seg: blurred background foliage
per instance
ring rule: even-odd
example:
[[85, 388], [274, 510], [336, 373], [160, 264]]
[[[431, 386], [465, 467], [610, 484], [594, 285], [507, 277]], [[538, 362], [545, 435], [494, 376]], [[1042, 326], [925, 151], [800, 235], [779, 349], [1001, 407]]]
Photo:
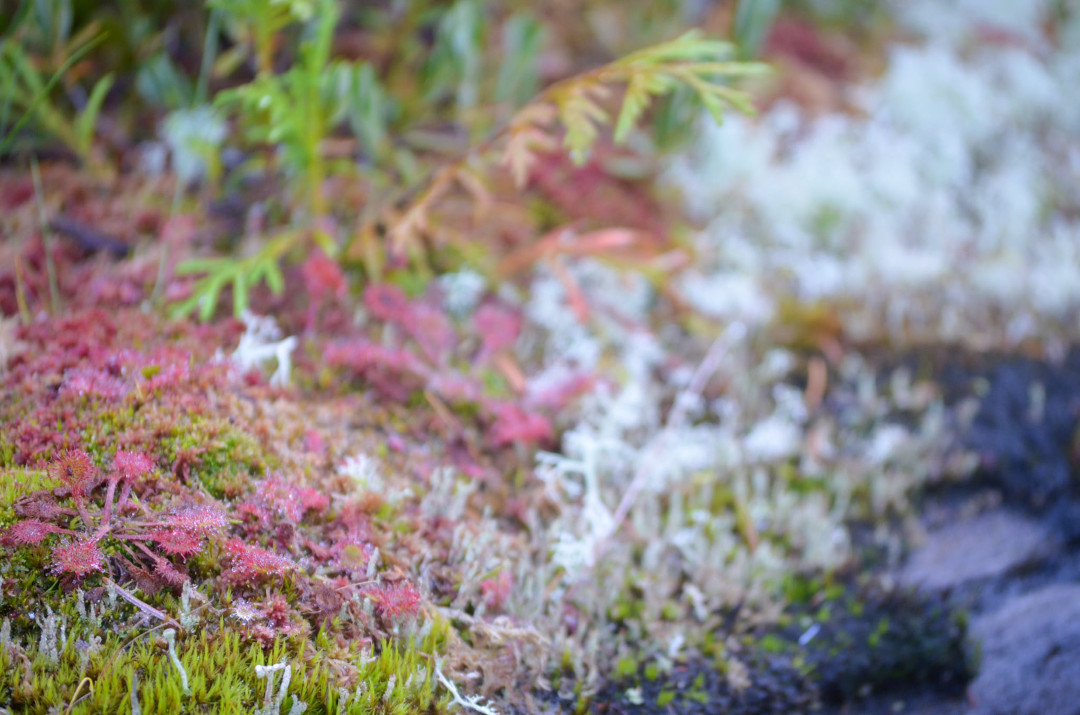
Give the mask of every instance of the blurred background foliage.
[[[685, 143], [704, 107], [718, 117], [726, 104], [750, 111], [749, 99], [726, 87], [733, 77], [759, 73], [757, 65], [738, 66], [758, 53], [780, 8], [779, 0], [492, 0], [387, 0], [361, 3], [326, 0], [208, 0], [196, 3], [143, 0], [0, 0], [0, 163], [18, 166], [39, 158], [69, 159], [102, 179], [136, 168], [171, 171], [177, 178], [174, 213], [193, 189], [213, 196], [232, 195], [270, 176], [284, 182], [258, 257], [242, 256], [265, 273], [268, 264], [314, 244], [342, 263], [354, 258], [368, 278], [380, 278], [395, 259], [385, 237], [398, 236], [395, 247], [415, 267], [432, 263], [417, 242], [432, 231], [427, 206], [444, 198], [454, 183], [482, 203], [492, 186], [485, 173], [491, 166], [516, 161], [518, 174], [533, 156], [564, 146], [580, 164], [603, 136], [597, 131], [620, 115], [617, 139], [645, 158]], [[362, 215], [342, 239], [314, 226], [336, 209], [326, 187], [332, 178], [347, 179], [361, 188], [347, 199]], [[231, 282], [243, 292], [248, 268], [224, 261], [227, 278], [213, 278], [182, 310], [212, 314], [218, 292]], [[804, 12], [861, 15], [865, 1], [839, 0], [829, 3], [804, 1]], [[664, 57], [641, 54], [647, 47], [667, 47]], [[706, 36], [733, 38], [735, 45], [720, 44]], [[518, 157], [495, 145], [509, 140]], [[545, 115], [538, 97], [555, 109]], [[637, 57], [631, 64], [617, 65], [621, 57]], [[663, 45], [680, 36], [684, 45]], [[683, 35], [694, 27], [705, 34]]]

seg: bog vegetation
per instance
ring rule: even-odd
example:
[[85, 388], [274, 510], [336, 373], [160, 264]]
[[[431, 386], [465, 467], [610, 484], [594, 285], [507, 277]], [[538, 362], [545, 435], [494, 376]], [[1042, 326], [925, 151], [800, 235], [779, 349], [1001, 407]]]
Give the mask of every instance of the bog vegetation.
[[[295, 377], [311, 389], [340, 393], [362, 384], [408, 409], [381, 418], [396, 431], [429, 434], [439, 420], [484, 433], [452, 455], [462, 473], [481, 477], [499, 459], [510, 481], [538, 445], [551, 445], [556, 431], [544, 410], [524, 401], [510, 349], [522, 330], [520, 311], [493, 298], [501, 281], [564, 250], [556, 240], [505, 242], [484, 226], [517, 224], [530, 181], [555, 183], [561, 155], [584, 167], [599, 148], [627, 165], [682, 140], [702, 107], [719, 122], [729, 110], [754, 110], [736, 81], [766, 71], [733, 44], [687, 28], [680, 3], [581, 3], [602, 25], [614, 16], [619, 31], [601, 43], [541, 5], [509, 1], [340, 3], [335, 0], [221, 0], [173, 5], [139, 0], [114, 6], [70, 0], [21, 0], [0, 18], [0, 162], [32, 179], [37, 236], [12, 265], [11, 308], [20, 320], [18, 355], [0, 364], [5, 398], [0, 406], [3, 542], [11, 559], [1, 568], [0, 705], [29, 712], [411, 712], [493, 708], [462, 683], [509, 634], [530, 651], [528, 667], [490, 672], [484, 692], [508, 697], [551, 674], [574, 687], [568, 651], [553, 665], [542, 633], [482, 619], [509, 609], [517, 578], [468, 542], [460, 523], [472, 486], [434, 471], [424, 500], [386, 486], [374, 462], [363, 454], [330, 473], [291, 451], [299, 438], [310, 454], [326, 454], [322, 437], [247, 411], [245, 393], [286, 383], [296, 342], [247, 312], [255, 298], [270, 306], [298, 270], [307, 294], [305, 328], [331, 334], [320, 366], [304, 357]], [[172, 196], [161, 212], [151, 284], [112, 279], [102, 294], [58, 251], [52, 168], [57, 163], [77, 166], [90, 196], [164, 175]], [[197, 240], [196, 214], [239, 198], [249, 206], [241, 225], [209, 242]], [[342, 328], [340, 303], [353, 289], [383, 329], [381, 341]], [[752, 49], [777, 10], [773, 2], [741, 2], [735, 27]], [[440, 275], [459, 281], [460, 306], [443, 313], [422, 296]], [[593, 232], [572, 249], [598, 256], [634, 243], [633, 234]], [[231, 313], [248, 325], [230, 362], [209, 350], [237, 337], [236, 322], [162, 324], [158, 315], [212, 321]], [[592, 384], [581, 374], [536, 396], [549, 414]], [[131, 249], [80, 226], [68, 230], [85, 249], [123, 254]], [[428, 555], [402, 558], [418, 539], [433, 540], [462, 574], [452, 575]], [[81, 308], [103, 305], [130, 288], [140, 307], [121, 318]], [[525, 224], [551, 230], [568, 219], [542, 210]], [[384, 458], [403, 448], [391, 439], [372, 449]], [[268, 358], [277, 370], [268, 386], [257, 371]]]

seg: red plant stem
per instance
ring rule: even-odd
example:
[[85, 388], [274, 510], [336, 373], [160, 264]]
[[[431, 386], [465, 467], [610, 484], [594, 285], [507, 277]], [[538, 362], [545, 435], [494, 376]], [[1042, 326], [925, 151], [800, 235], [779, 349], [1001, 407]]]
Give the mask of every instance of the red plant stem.
[[176, 624], [177, 622], [165, 613], [147, 604], [122, 587], [111, 579], [106, 579], [115, 589], [122, 598], [145, 614], [167, 623]]
[[118, 500], [117, 507], [118, 513], [121, 513], [125, 505], [126, 505], [132, 489], [133, 481], [130, 479], [124, 481], [120, 496]]
[[149, 550], [146, 546], [138, 541], [133, 544], [142, 551], [149, 556], [155, 561], [161, 560], [162, 557]]
[[72, 496], [75, 502], [78, 513], [85, 527], [88, 528], [92, 525], [92, 521], [90, 517], [89, 513], [86, 509], [86, 505], [84, 501], [84, 496], [80, 494], [77, 494], [75, 490], [72, 490]]
[[104, 508], [102, 515], [102, 521], [94, 537], [95, 541], [101, 538], [107, 534], [111, 527], [111, 519], [113, 503], [116, 485], [120, 478], [119, 475], [112, 475], [109, 479]]

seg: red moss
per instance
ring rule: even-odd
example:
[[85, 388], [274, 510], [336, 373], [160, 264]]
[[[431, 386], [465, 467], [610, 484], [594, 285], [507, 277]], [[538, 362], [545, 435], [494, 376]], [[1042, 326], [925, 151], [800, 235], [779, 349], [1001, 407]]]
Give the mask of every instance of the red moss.
[[301, 269], [303, 280], [307, 291], [316, 302], [329, 298], [344, 298], [348, 288], [346, 279], [337, 262], [329, 258], [320, 250], [315, 250], [304, 263]]
[[485, 362], [497, 353], [514, 345], [521, 331], [523, 320], [520, 314], [489, 303], [482, 306], [477, 310], [473, 318], [474, 327], [482, 342], [482, 347], [477, 362]]
[[404, 291], [396, 286], [388, 284], [372, 284], [365, 289], [363, 296], [363, 304], [374, 318], [385, 322], [404, 323], [410, 318], [409, 301]]

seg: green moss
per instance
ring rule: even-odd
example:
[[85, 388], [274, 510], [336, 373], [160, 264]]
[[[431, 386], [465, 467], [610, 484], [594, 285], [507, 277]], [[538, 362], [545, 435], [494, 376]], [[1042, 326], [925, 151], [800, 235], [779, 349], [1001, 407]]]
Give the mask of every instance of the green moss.
[[780, 653], [787, 649], [787, 643], [781, 638], [773, 634], [768, 634], [758, 639], [758, 646], [767, 653]]
[[266, 454], [255, 439], [223, 419], [197, 418], [186, 424], [177, 426], [158, 443], [159, 452], [167, 462], [174, 463], [181, 457], [188, 459], [192, 477], [199, 480], [214, 497], [221, 498], [235, 489], [242, 487], [245, 478], [251, 475], [263, 475], [278, 465], [274, 456]]
[[22, 497], [34, 492], [49, 488], [54, 486], [48, 476], [45, 470], [39, 470], [16, 467], [2, 467], [0, 471], [0, 507], [8, 508]]
[[632, 656], [626, 656], [617, 660], [615, 671], [616, 678], [623, 679], [632, 677], [637, 673], [638, 667], [638, 661]]
[[691, 685], [691, 689], [683, 695], [685, 699], [705, 705], [709, 703], [710, 700], [708, 695], [705, 691], [706, 681], [704, 673], [699, 673]]
[[[55, 643], [56, 657], [40, 640], [41, 627], [18, 628], [9, 646], [0, 648], [0, 701], [24, 713], [62, 712], [74, 703], [71, 713], [130, 713], [133, 687], [143, 712], [180, 712], [249, 713], [263, 706], [266, 681], [258, 678], [254, 668], [287, 661], [291, 669], [291, 682], [281, 712], [288, 712], [296, 698], [309, 704], [308, 713], [433, 713], [445, 711], [448, 698], [440, 695], [434, 673], [434, 657], [446, 643], [445, 623], [437, 622], [421, 643], [384, 644], [372, 659], [356, 647], [347, 651], [321, 633], [312, 648], [280, 641], [267, 651], [251, 643], [223, 619], [214, 627], [202, 628], [177, 638], [176, 652], [187, 676], [187, 689], [157, 628], [127, 628], [118, 623], [95, 623], [79, 617], [70, 595], [54, 617], [57, 628], [63, 618], [67, 639]], [[343, 693], [340, 678], [350, 669], [355, 686]], [[274, 676], [273, 692], [279, 691], [281, 674]], [[39, 610], [36, 620], [44, 623], [45, 613]]]

